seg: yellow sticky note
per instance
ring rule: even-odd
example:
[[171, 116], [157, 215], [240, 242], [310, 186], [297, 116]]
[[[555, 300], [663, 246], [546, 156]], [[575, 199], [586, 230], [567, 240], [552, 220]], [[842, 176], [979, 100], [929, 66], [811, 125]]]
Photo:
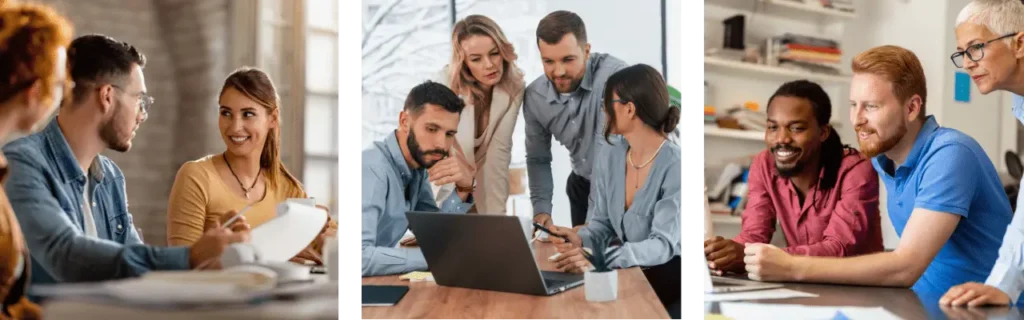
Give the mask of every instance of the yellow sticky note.
[[733, 318], [730, 318], [720, 314], [705, 314], [705, 320], [733, 320]]
[[414, 271], [416, 272], [411, 272], [401, 276], [400, 277], [401, 280], [418, 281], [433, 280], [431, 272]]

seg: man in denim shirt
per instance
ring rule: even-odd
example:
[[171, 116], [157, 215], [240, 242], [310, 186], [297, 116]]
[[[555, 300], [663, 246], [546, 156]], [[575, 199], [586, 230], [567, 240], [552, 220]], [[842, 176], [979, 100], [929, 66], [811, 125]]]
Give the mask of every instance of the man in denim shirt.
[[[466, 213], [472, 205], [472, 193], [475, 188], [475, 169], [462, 153], [450, 154], [446, 150], [452, 150], [464, 102], [444, 85], [429, 81], [412, 88], [399, 117], [399, 128], [382, 141], [377, 141], [362, 153], [362, 276], [373, 276], [395, 274], [427, 269], [427, 264], [421, 251], [417, 248], [396, 248], [408, 227], [408, 222], [405, 215], [406, 211], [418, 211], [452, 213]], [[429, 183], [440, 185], [454, 183], [457, 189], [438, 207]]]
[[68, 50], [71, 77], [76, 83], [72, 101], [61, 108], [56, 119], [40, 132], [10, 143], [2, 149], [9, 161], [10, 175], [4, 186], [25, 236], [32, 260], [32, 284], [67, 282], [98, 281], [138, 276], [150, 270], [183, 270], [214, 262], [230, 243], [244, 241], [249, 234], [212, 228], [192, 247], [161, 248], [144, 245], [134, 228], [127, 207], [124, 176], [115, 163], [98, 153], [107, 149], [125, 153], [131, 148], [134, 132], [145, 119], [152, 100], [146, 93], [142, 70], [145, 64], [145, 57], [129, 44], [100, 35], [87, 35], [73, 41]]

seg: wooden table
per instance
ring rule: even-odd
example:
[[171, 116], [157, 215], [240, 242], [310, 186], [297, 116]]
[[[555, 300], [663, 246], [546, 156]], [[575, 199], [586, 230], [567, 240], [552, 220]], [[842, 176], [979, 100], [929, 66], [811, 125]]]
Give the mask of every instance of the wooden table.
[[[600, 303], [588, 302], [585, 298], [585, 285], [548, 297], [441, 286], [432, 281], [412, 282], [399, 280], [397, 275], [363, 278], [362, 285], [408, 285], [411, 289], [397, 305], [390, 307], [362, 307], [362, 318], [658, 318], [667, 319], [668, 315], [639, 267], [618, 270], [619, 287], [618, 300]], [[542, 270], [556, 270], [554, 265], [546, 259], [556, 252], [551, 243], [534, 242], [534, 256]]]
[[[907, 288], [895, 288], [810, 284], [784, 283], [785, 288], [820, 295], [815, 298], [798, 298], [771, 300], [761, 300], [743, 301], [748, 302], [775, 304], [789, 304], [815, 306], [845, 306], [868, 307], [881, 307], [903, 319], [1024, 319], [1024, 310], [1016, 308], [1001, 307], [975, 308], [949, 308], [939, 306], [938, 300], [942, 295], [919, 294]], [[705, 303], [705, 312], [710, 313], [720, 313], [720, 306], [718, 302]]]

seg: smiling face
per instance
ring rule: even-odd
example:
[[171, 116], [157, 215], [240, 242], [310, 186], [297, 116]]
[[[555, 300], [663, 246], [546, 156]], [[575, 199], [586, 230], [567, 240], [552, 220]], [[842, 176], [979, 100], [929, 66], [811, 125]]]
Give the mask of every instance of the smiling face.
[[792, 176], [807, 169], [808, 164], [820, 158], [821, 145], [828, 138], [828, 131], [823, 129], [816, 119], [812, 104], [806, 99], [788, 96], [776, 96], [770, 103], [768, 107], [768, 117], [765, 138], [765, 142], [775, 160], [776, 168], [779, 174], [785, 177]]
[[[963, 60], [963, 67], [970, 75], [982, 94], [987, 94], [995, 90], [1005, 90], [1013, 87], [1012, 82], [1016, 81], [1015, 77], [1019, 72], [1019, 62], [1024, 56], [1024, 51], [1018, 45], [1015, 51], [1005, 40], [988, 41], [1004, 36], [993, 32], [984, 25], [967, 22], [956, 27], [957, 51], [970, 49], [972, 53], [978, 52], [974, 58], [978, 59], [978, 54], [983, 56], [976, 62], [964, 55]], [[1024, 42], [1024, 32], [1010, 37], [1013, 41]]]
[[868, 73], [855, 73], [851, 81], [850, 98], [850, 121], [854, 126], [861, 152], [868, 157], [873, 157], [879, 154], [887, 152], [899, 143], [908, 130], [909, 119], [917, 118], [916, 114], [911, 115], [906, 105], [897, 98], [893, 91], [893, 84], [880, 75]]
[[493, 39], [487, 36], [481, 35], [471, 35], [460, 43], [465, 59], [464, 64], [474, 79], [485, 88], [492, 87], [501, 81], [505, 63]]
[[219, 99], [219, 117], [218, 126], [223, 140], [227, 148], [227, 152], [237, 156], [259, 156], [266, 142], [270, 130], [277, 127], [277, 119], [276, 114], [269, 113], [268, 109], [233, 87], [227, 87]]

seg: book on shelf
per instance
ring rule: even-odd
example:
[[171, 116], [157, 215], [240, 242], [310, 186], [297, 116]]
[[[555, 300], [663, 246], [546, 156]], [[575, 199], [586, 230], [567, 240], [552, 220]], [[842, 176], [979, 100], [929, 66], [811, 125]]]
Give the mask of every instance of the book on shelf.
[[778, 36], [769, 38], [766, 43], [764, 54], [769, 65], [805, 72], [838, 75], [842, 57], [842, 51], [839, 47], [839, 43], [834, 40], [788, 33]]

